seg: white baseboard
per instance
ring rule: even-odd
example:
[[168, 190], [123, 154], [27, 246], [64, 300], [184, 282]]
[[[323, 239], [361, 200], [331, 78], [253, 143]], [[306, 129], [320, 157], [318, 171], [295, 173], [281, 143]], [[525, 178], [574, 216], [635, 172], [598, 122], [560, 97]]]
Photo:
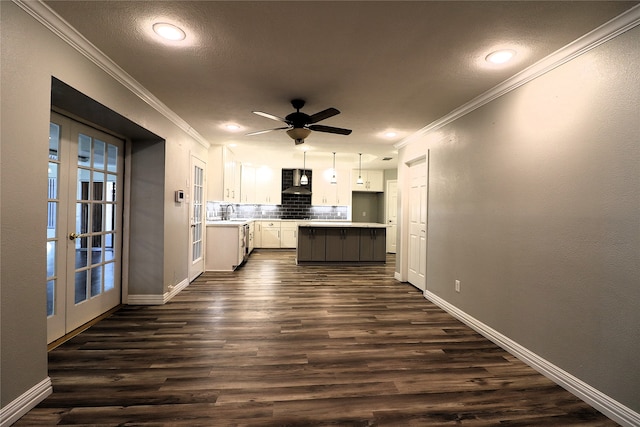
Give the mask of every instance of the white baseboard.
[[161, 295], [158, 294], [154, 295], [129, 294], [127, 298], [127, 304], [132, 305], [162, 305], [166, 303], [170, 300], [182, 290], [189, 285], [189, 281], [185, 277], [185, 279], [176, 285], [170, 287], [169, 291]]
[[52, 385], [50, 377], [46, 377], [46, 378], [1, 409], [0, 410], [0, 427], [7, 427], [13, 424], [21, 417], [51, 394], [52, 392]]
[[429, 291], [424, 291], [424, 297], [440, 307], [459, 320], [530, 366], [559, 385], [623, 426], [634, 427], [640, 426], [640, 414], [636, 412], [555, 365], [524, 347], [461, 310]]
[[403, 282], [401, 274], [398, 272], [394, 272], [394, 279], [398, 281]]

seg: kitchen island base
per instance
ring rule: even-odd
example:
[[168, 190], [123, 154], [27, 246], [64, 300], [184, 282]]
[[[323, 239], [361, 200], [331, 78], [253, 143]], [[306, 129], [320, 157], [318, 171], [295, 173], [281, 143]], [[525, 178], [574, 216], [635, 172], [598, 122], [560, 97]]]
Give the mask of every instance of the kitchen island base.
[[315, 223], [303, 224], [298, 226], [297, 265], [327, 264], [350, 265], [386, 264], [386, 225], [377, 223]]

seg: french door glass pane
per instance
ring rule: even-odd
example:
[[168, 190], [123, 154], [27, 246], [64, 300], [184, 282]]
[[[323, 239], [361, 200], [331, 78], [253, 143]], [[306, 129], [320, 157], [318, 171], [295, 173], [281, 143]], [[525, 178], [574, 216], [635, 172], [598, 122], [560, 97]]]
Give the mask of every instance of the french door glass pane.
[[116, 201], [116, 184], [117, 176], [113, 174], [107, 174], [106, 196], [104, 200], [114, 202]]
[[55, 266], [56, 268], [56, 241], [48, 241], [46, 250], [47, 256], [47, 279], [56, 275]]
[[105, 142], [95, 139], [94, 142], [94, 169], [104, 170], [105, 164], [104, 160], [105, 156]]
[[114, 288], [115, 284], [114, 270], [115, 264], [114, 262], [111, 262], [104, 265], [104, 290], [105, 292], [110, 290]]
[[87, 298], [87, 270], [83, 270], [75, 272], [75, 296], [74, 300], [76, 304], [85, 301]]
[[81, 237], [76, 239], [75, 240], [76, 262], [75, 264], [76, 268], [82, 268], [88, 266], [88, 258], [87, 253], [88, 249], [87, 245], [88, 241], [87, 237]]
[[90, 193], [89, 195], [90, 187], [90, 171], [86, 169], [78, 168], [78, 180], [77, 189], [78, 187], [77, 198], [79, 200], [90, 200]]
[[60, 126], [54, 123], [50, 123], [49, 146], [49, 160], [59, 160], [60, 136]]
[[78, 165], [83, 166], [90, 167], [91, 163], [91, 151], [92, 153], [91, 146], [92, 138], [86, 135], [79, 134], [78, 141]]
[[104, 206], [105, 214], [105, 222], [104, 231], [111, 231], [115, 230], [116, 224], [116, 205], [112, 204], [106, 204], [102, 206]]
[[103, 204], [93, 204], [92, 206], [93, 210], [92, 215], [92, 231], [95, 233], [100, 233], [103, 229]]
[[113, 246], [114, 238], [113, 234], [107, 234], [104, 236], [105, 240], [104, 260], [109, 261], [114, 260], [115, 250], [114, 252]]
[[112, 172], [117, 172], [117, 161], [118, 147], [110, 144], [108, 144], [107, 147], [107, 171]]
[[56, 279], [47, 281], [47, 316], [50, 316], [54, 315], [55, 299], [55, 289]]
[[91, 296], [93, 297], [100, 294], [102, 291], [102, 265], [96, 266], [91, 269]]
[[47, 238], [51, 239], [57, 237], [57, 214], [58, 202], [48, 202], [47, 217], [48, 215], [47, 222]]
[[75, 233], [84, 234], [88, 233], [89, 227], [89, 203], [77, 203], [76, 214], [76, 229]]
[[104, 200], [104, 173], [100, 172], [93, 172], [93, 189], [92, 200]]

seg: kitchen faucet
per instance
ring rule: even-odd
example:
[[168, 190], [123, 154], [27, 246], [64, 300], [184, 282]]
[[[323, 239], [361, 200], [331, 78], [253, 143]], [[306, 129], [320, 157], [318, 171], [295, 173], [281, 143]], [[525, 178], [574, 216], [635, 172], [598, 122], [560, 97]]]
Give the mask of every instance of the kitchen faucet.
[[230, 205], [227, 205], [223, 208], [222, 217], [223, 220], [227, 220], [230, 219], [229, 207], [230, 209], [231, 207], [231, 212], [235, 212], [235, 210], [232, 204], [228, 204]]

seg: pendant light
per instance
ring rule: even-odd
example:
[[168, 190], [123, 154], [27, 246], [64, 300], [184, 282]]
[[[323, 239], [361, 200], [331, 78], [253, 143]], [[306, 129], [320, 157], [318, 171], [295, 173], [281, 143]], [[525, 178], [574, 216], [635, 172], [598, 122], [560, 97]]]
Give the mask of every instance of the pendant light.
[[300, 179], [300, 185], [307, 185], [309, 182], [308, 178], [306, 175], [306, 151], [304, 151], [303, 154], [303, 174]]
[[362, 153], [359, 153], [359, 174], [358, 178], [356, 182], [357, 185], [363, 185], [364, 183], [364, 182], [361, 175], [361, 159]]
[[337, 184], [336, 171], [335, 164], [336, 152], [333, 152], [333, 172], [331, 180], [331, 184]]

